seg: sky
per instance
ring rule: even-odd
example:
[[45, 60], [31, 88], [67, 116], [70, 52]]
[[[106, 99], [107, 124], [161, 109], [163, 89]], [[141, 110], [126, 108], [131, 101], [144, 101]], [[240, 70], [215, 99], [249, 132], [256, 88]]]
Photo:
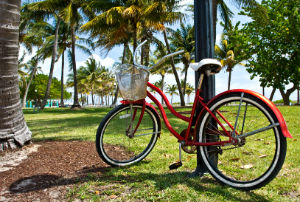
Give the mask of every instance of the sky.
[[[122, 52], [123, 47], [121, 46], [115, 48], [108, 53], [104, 52], [99, 49], [95, 50], [92, 56], [89, 56], [82, 52], [76, 49], [76, 60], [77, 68], [83, 65], [89, 57], [93, 57], [103, 65], [108, 68], [111, 68], [115, 62], [119, 62]], [[262, 89], [259, 84], [259, 78], [257, 77], [252, 80], [250, 78], [250, 74], [247, 72], [245, 66], [238, 65], [234, 67], [232, 72], [231, 85], [231, 89], [247, 89], [252, 90], [258, 92], [262, 94]], [[228, 77], [228, 73], [223, 69], [220, 73], [215, 75], [216, 89], [216, 94], [220, 93], [227, 90]], [[232, 20], [235, 25], [239, 20], [243, 24], [250, 20], [243, 16], [236, 15], [240, 10], [234, 6], [230, 6], [230, 8], [235, 14]], [[55, 65], [54, 72], [53, 76], [60, 80], [61, 74], [61, 57]], [[50, 64], [50, 59], [48, 59], [39, 65], [42, 67], [43, 74], [49, 74]], [[194, 71], [190, 68], [188, 72], [188, 77], [187, 81], [194, 86], [195, 75]], [[170, 74], [166, 76], [166, 81], [168, 81], [168, 84], [176, 84], [174, 76]], [[217, 43], [219, 43], [222, 32], [221, 26], [217, 25], [217, 34], [216, 32], [217, 39]], [[161, 78], [157, 75], [150, 75], [150, 82], [153, 83]], [[181, 1], [181, 5], [193, 4], [194, 0], [185, 0]], [[70, 71], [68, 65], [65, 65], [65, 71], [64, 80], [66, 81], [67, 76]], [[274, 100], [282, 99], [282, 98], [278, 90], [277, 90], [274, 96]], [[265, 88], [265, 96], [269, 97], [272, 90], [271, 88]], [[296, 90], [290, 97], [291, 100], [296, 100]], [[174, 95], [173, 102], [179, 102], [179, 97]], [[29, 60], [33, 55], [27, 55], [24, 60]], [[193, 21], [188, 18], [187, 23], [191, 24]], [[68, 64], [68, 60], [65, 56], [65, 64]], [[184, 75], [179, 73], [179, 77], [183, 78]], [[22, 54], [24, 48], [21, 48], [20, 55]], [[172, 27], [176, 29], [178, 26], [178, 24]], [[72, 92], [74, 90], [69, 88], [68, 91]], [[229, 6], [231, 3], [231, 1], [227, 0]], [[184, 5], [180, 8], [184, 9]], [[288, 89], [291, 86], [287, 86]], [[71, 100], [68, 102], [72, 102]]]

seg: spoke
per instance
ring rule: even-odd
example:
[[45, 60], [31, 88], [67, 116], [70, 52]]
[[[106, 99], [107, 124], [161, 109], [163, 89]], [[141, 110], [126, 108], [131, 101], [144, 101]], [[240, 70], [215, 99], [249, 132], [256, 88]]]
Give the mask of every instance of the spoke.
[[153, 133], [148, 133], [136, 135], [134, 135], [134, 137], [138, 137], [142, 136], [151, 135], [159, 133], [160, 132], [155, 133], [157, 132], [151, 132]]
[[137, 129], [136, 132], [139, 131], [152, 130], [154, 129], [152, 128], [146, 128], [144, 129]]
[[210, 127], [207, 128], [212, 128], [216, 130], [214, 131], [216, 131], [218, 135], [224, 136], [225, 135], [221, 133], [218, 129], [218, 127], [217, 127], [213, 124], [209, 123]]
[[239, 116], [240, 112], [243, 99], [244, 93], [241, 94], [240, 102], [238, 110], [236, 119], [234, 127], [233, 136], [237, 135], [235, 133], [237, 126]]
[[246, 103], [245, 110], [244, 114], [242, 127], [241, 134], [243, 134], [244, 127], [246, 116], [247, 109], [248, 103]]
[[238, 136], [240, 138], [250, 136], [258, 133], [263, 132], [267, 130], [269, 130], [280, 125], [279, 123], [275, 123], [273, 124], [272, 124], [266, 127], [255, 130], [251, 132], [246, 133]]

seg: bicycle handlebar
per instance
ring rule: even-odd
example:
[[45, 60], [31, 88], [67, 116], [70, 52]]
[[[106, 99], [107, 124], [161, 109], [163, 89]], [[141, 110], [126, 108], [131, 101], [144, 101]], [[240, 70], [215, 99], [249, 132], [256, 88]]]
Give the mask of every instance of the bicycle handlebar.
[[[167, 58], [172, 57], [176, 55], [180, 54], [184, 52], [184, 50], [182, 50], [172, 53], [169, 54], [162, 57], [156, 64], [151, 67], [146, 70], [148, 70], [152, 69], [158, 66], [164, 62]], [[144, 40], [141, 44], [140, 43], [137, 47], [134, 53], [134, 57], [133, 60], [134, 65], [136, 65], [143, 68], [144, 70], [145, 68], [145, 67], [137, 63], [136, 60], [137, 50], [143, 46], [147, 41], [146, 39], [145, 42]]]
[[148, 69], [152, 69], [158, 66], [164, 62], [167, 58], [180, 54], [184, 52], [184, 50], [181, 50], [173, 53], [169, 53], [171, 54], [166, 55], [160, 59], [157, 63], [150, 68]]

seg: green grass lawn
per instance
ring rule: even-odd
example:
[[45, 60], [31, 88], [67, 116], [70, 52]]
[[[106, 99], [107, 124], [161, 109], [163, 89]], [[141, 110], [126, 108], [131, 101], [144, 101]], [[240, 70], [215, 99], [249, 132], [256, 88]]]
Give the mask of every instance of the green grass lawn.
[[[118, 201], [230, 201], [300, 201], [300, 160], [299, 156], [300, 152], [300, 106], [290, 106], [288, 107], [279, 107], [287, 123], [289, 129], [294, 138], [288, 140], [288, 147], [286, 159], [282, 169], [276, 178], [263, 188], [249, 192], [241, 191], [225, 186], [220, 185], [217, 181], [208, 174], [201, 178], [190, 178], [189, 176], [196, 166], [196, 155], [192, 155], [183, 153], [183, 166], [176, 170], [170, 171], [168, 166], [178, 160], [178, 147], [177, 140], [171, 136], [169, 131], [164, 126], [162, 134], [152, 152], [141, 162], [132, 166], [123, 168], [113, 168], [109, 169], [105, 178], [98, 177], [94, 174], [90, 174], [86, 182], [80, 183], [80, 182], [69, 191], [67, 198], [71, 200], [76, 198], [83, 199], [100, 201], [110, 199]], [[45, 109], [44, 111], [34, 112], [31, 110], [24, 110], [25, 118], [28, 125], [33, 134], [33, 141], [70, 140], [95, 141], [95, 136], [97, 128], [102, 119], [111, 109], [107, 108], [89, 108], [76, 111], [72, 111], [68, 109]], [[185, 123], [169, 115], [170, 121], [178, 131], [185, 128]], [[185, 111], [187, 109], [179, 109]]]

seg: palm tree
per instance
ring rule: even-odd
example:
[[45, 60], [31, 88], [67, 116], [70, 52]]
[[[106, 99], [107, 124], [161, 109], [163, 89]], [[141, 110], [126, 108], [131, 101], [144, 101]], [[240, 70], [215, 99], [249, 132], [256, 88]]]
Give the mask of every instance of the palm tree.
[[178, 90], [177, 86], [174, 84], [172, 85], [168, 85], [167, 88], [167, 94], [168, 92], [171, 96], [171, 104], [173, 104], [173, 95], [178, 95], [177, 89]]
[[187, 103], [190, 103], [190, 96], [193, 92], [194, 94], [195, 88], [189, 83], [187, 83], [186, 86], [186, 95], [188, 96], [187, 99]]
[[98, 64], [94, 58], [90, 58], [85, 62], [85, 66], [81, 66], [78, 72], [78, 78], [82, 83], [86, 83], [86, 84], [90, 90], [92, 98], [92, 103], [94, 106], [94, 95], [95, 91], [101, 83], [102, 80], [101, 77], [104, 77], [105, 72], [105, 68], [99, 63]]
[[39, 60], [38, 56], [34, 56], [30, 61], [29, 60], [25, 66], [25, 69], [28, 71], [29, 75], [29, 80], [27, 84], [24, 92], [23, 99], [22, 107], [25, 107], [26, 105], [26, 103], [28, 91], [33, 80], [36, 74], [40, 71], [41, 71], [41, 67], [39, 65], [38, 67]]
[[[56, 61], [57, 60], [62, 56], [61, 72], [61, 98], [60, 107], [64, 107], [64, 100], [63, 96], [64, 88], [64, 70], [65, 52], [66, 50], [71, 49], [72, 45], [71, 32], [70, 26], [67, 24], [63, 22], [61, 22], [59, 29], [58, 44], [57, 57]], [[77, 49], [81, 49], [80, 50], [88, 55], [92, 54], [91, 50], [95, 50], [93, 45], [92, 40], [80, 37], [81, 36], [76, 36], [76, 41], [75, 45]], [[43, 55], [43, 58], [50, 57], [52, 56], [52, 48], [54, 44], [54, 39], [55, 39], [54, 35], [52, 35], [48, 37], [43, 47], [37, 52], [41, 55]]]
[[41, 12], [42, 11], [50, 15], [53, 15], [55, 20], [55, 24], [54, 41], [52, 52], [50, 69], [48, 82], [47, 85], [45, 95], [41, 105], [41, 109], [44, 109], [45, 106], [50, 93], [51, 82], [53, 77], [54, 65], [56, 61], [57, 51], [58, 36], [60, 24], [61, 22], [61, 18], [59, 15], [59, 13], [62, 8], [62, 2], [55, 0], [46, 0], [38, 2], [32, 3], [28, 5], [30, 10], [37, 12]]
[[222, 64], [222, 65], [226, 67], [226, 71], [229, 72], [228, 83], [228, 90], [230, 90], [231, 76], [232, 71], [236, 64], [242, 64], [241, 62], [245, 59], [245, 55], [246, 55], [244, 51], [241, 47], [239, 40], [236, 40], [235, 36], [239, 34], [238, 28], [239, 24], [238, 22], [234, 27], [232, 26], [222, 34], [221, 41], [221, 46], [216, 45], [215, 47], [215, 51], [216, 57], [220, 59]]
[[188, 69], [189, 65], [192, 61], [192, 59], [191, 55], [193, 54], [194, 50], [194, 45], [195, 41], [194, 36], [194, 28], [190, 25], [186, 25], [183, 23], [180, 24], [180, 29], [174, 30], [176, 31], [170, 30], [169, 32], [171, 33], [171, 37], [168, 38], [171, 42], [171, 47], [174, 51], [183, 50], [184, 50], [184, 53], [181, 58], [181, 61], [184, 65], [183, 71], [184, 73], [184, 82], [182, 83], [183, 87], [183, 95], [185, 96], [187, 77]]
[[0, 93], [1, 91], [0, 100], [0, 152], [9, 148], [14, 149], [19, 146], [20, 147], [31, 140], [31, 133], [26, 124], [20, 103], [19, 97], [20, 98], [18, 78], [18, 60], [19, 34], [20, 12], [19, 10], [21, 2], [17, 0], [18, 1], [2, 1], [0, 5], [0, 30], [1, 34], [0, 41], [1, 46], [0, 49]]
[[[170, 74], [173, 72], [171, 66], [170, 62], [165, 62], [156, 68], [151, 70], [151, 73], [155, 74], [159, 74], [161, 77], [160, 84], [162, 84], [158, 87], [160, 88], [162, 92], [164, 92], [165, 80], [165, 78], [166, 74]], [[157, 50], [155, 51], [154, 52], [154, 57], [150, 59], [150, 64], [153, 65], [157, 63], [159, 59], [163, 57], [163, 56], [167, 54], [167, 51], [165, 47], [163, 46], [158, 46]], [[163, 103], [163, 98], [161, 98], [161, 103]]]

